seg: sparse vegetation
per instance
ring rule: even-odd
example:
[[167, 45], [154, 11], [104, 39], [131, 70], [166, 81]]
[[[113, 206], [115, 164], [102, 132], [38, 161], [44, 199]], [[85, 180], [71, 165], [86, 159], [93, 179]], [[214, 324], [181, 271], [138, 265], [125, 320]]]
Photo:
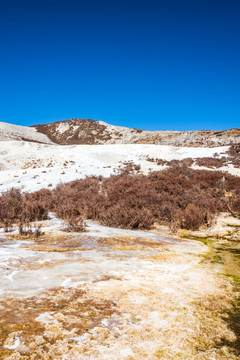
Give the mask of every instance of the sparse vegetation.
[[108, 178], [97, 177], [93, 176], [59, 185], [53, 190], [45, 189], [32, 193], [21, 194], [19, 190], [13, 189], [1, 195], [0, 200], [0, 224], [7, 231], [16, 222], [20, 229], [33, 221], [46, 219], [48, 211], [53, 211], [59, 217], [65, 220], [69, 231], [82, 231], [84, 227], [84, 219], [90, 219], [97, 220], [104, 225], [136, 229], [149, 229], [155, 222], [167, 224], [173, 228], [179, 227], [194, 230], [203, 225], [210, 225], [214, 215], [222, 211], [229, 211], [234, 212], [235, 216], [239, 216], [240, 210], [240, 197], [239, 178], [234, 176], [215, 171], [192, 170], [185, 166], [173, 166], [164, 171], [153, 172], [148, 175], [132, 174], [132, 164], [119, 175], [113, 175]]

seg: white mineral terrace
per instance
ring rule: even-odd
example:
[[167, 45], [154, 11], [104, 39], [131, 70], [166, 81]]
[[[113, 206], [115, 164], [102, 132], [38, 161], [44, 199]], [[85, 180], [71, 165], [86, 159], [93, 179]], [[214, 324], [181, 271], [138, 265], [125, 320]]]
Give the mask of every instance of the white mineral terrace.
[[[233, 297], [231, 283], [200, 262], [201, 258], [209, 249], [200, 242], [179, 239], [175, 236], [169, 236], [164, 228], [156, 228], [151, 231], [134, 231], [104, 227], [94, 222], [88, 222], [85, 233], [65, 233], [63, 222], [52, 215], [50, 220], [44, 222], [42, 227], [43, 235], [37, 239], [21, 239], [16, 230], [9, 234], [0, 232], [0, 269], [1, 275], [0, 310], [2, 331], [0, 350], [1, 359], [56, 359], [76, 360], [87, 359], [101, 360], [184, 359], [190, 360], [213, 359], [238, 359], [227, 346], [215, 346], [221, 337], [234, 344], [236, 336], [228, 327], [226, 322], [217, 315], [219, 308], [228, 310]], [[197, 338], [201, 340], [201, 350], [199, 350]]]

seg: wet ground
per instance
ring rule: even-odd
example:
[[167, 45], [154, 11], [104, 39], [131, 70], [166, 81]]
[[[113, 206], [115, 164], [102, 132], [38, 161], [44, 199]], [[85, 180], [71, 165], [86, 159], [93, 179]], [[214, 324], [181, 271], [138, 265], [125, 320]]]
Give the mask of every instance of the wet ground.
[[124, 230], [103, 227], [90, 221], [85, 233], [79, 234], [70, 234], [62, 231], [63, 225], [58, 219], [53, 218], [43, 225], [43, 235], [37, 239], [20, 239], [16, 232], [0, 235], [0, 269], [1, 273], [0, 300], [0, 359], [125, 359], [129, 360], [150, 359], [237, 359], [236, 344], [236, 336], [233, 329], [221, 314], [230, 314], [235, 297], [232, 280], [218, 273], [237, 275], [239, 270], [239, 248], [237, 243], [210, 244], [212, 248], [208, 248], [202, 242], [168, 236], [165, 230], [160, 228], [150, 232]]

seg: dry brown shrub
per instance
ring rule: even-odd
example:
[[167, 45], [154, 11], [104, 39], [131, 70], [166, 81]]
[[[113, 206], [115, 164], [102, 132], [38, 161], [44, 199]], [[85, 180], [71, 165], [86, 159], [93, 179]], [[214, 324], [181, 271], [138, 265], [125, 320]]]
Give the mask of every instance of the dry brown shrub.
[[137, 229], [135, 228], [144, 229], [148, 229], [152, 226], [154, 222], [154, 218], [151, 213], [151, 212], [146, 209], [132, 208], [127, 208], [125, 205], [117, 204], [110, 207], [106, 211], [101, 212], [99, 219], [102, 224], [109, 226], [114, 226], [124, 228]]
[[4, 231], [9, 231], [12, 226], [16, 221], [18, 218], [19, 214], [21, 214], [23, 209], [22, 202], [22, 196], [19, 190], [12, 188], [12, 189], [3, 193], [2, 194], [0, 198], [0, 225], [6, 230]]
[[195, 160], [195, 164], [199, 166], [202, 166], [210, 168], [219, 168], [227, 164], [228, 163], [228, 159], [225, 157], [217, 158], [209, 157], [205, 157], [203, 158], [199, 158]]
[[[19, 224], [20, 229], [26, 227], [33, 221], [46, 219], [49, 211], [53, 211], [68, 224], [68, 229], [72, 231], [82, 231], [84, 227], [83, 219], [91, 219], [100, 221], [104, 225], [117, 227], [147, 229], [151, 227], [154, 221], [170, 225], [174, 229], [176, 225], [189, 229], [196, 229], [203, 225], [209, 225], [213, 216], [221, 211], [229, 211], [230, 207], [234, 213], [239, 214], [239, 203], [240, 193], [239, 178], [219, 171], [194, 170], [184, 166], [175, 165], [163, 171], [153, 172], [148, 175], [125, 173], [118, 175], [113, 175], [108, 178], [96, 177], [89, 177], [58, 185], [55, 190], [44, 189], [34, 193], [22, 195], [18, 190], [13, 189], [0, 195], [0, 220], [1, 226], [8, 230], [14, 222]], [[230, 200], [226, 202], [226, 192], [231, 195]]]
[[193, 204], [189, 203], [186, 208], [185, 210], [179, 210], [176, 214], [176, 220], [181, 228], [186, 229], [196, 230], [202, 225], [205, 223], [205, 214], [203, 209], [200, 210], [199, 207], [198, 207]]

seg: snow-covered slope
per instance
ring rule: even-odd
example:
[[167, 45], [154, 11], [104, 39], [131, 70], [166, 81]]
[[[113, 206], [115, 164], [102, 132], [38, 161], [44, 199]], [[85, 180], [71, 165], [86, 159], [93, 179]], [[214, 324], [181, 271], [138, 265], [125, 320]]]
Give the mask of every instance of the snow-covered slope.
[[140, 165], [140, 172], [145, 173], [152, 170], [158, 170], [173, 164], [168, 162], [174, 160], [180, 161], [187, 159], [183, 165], [191, 166], [195, 168], [207, 166], [212, 169], [225, 170], [233, 174], [240, 175], [240, 149], [238, 145], [229, 151], [229, 146], [213, 146], [221, 144], [235, 144], [240, 143], [240, 130], [236, 129], [219, 132], [203, 132], [145, 131], [110, 125], [100, 121], [74, 119], [70, 120], [32, 127], [18, 126], [0, 122], [0, 192], [14, 186], [31, 191], [45, 187], [52, 188], [61, 182], [65, 182], [91, 175], [100, 175], [107, 176], [120, 173], [129, 163]]
[[[180, 160], [185, 159], [190, 157], [196, 159], [200, 157], [216, 157], [227, 156], [228, 147], [206, 148], [197, 148], [179, 147], [144, 144], [112, 145], [73, 145], [69, 146], [38, 144], [38, 143], [19, 141], [2, 141], [0, 144], [0, 192], [15, 186], [20, 188], [24, 191], [33, 191], [45, 187], [53, 188], [60, 182], [65, 182], [84, 177], [88, 175], [100, 175], [107, 176], [118, 173], [126, 166], [127, 161], [141, 166], [140, 172], [146, 173], [150, 170], [158, 170], [166, 167], [153, 162], [149, 162], [149, 158], [156, 158], [170, 161], [175, 159]], [[229, 171], [231, 173], [240, 175], [240, 169], [236, 169], [231, 164], [220, 169]]]
[[44, 134], [40, 133], [33, 127], [29, 127], [10, 124], [8, 123], [0, 122], [0, 141], [13, 140], [21, 140], [38, 142], [43, 143], [51, 144], [53, 142]]

